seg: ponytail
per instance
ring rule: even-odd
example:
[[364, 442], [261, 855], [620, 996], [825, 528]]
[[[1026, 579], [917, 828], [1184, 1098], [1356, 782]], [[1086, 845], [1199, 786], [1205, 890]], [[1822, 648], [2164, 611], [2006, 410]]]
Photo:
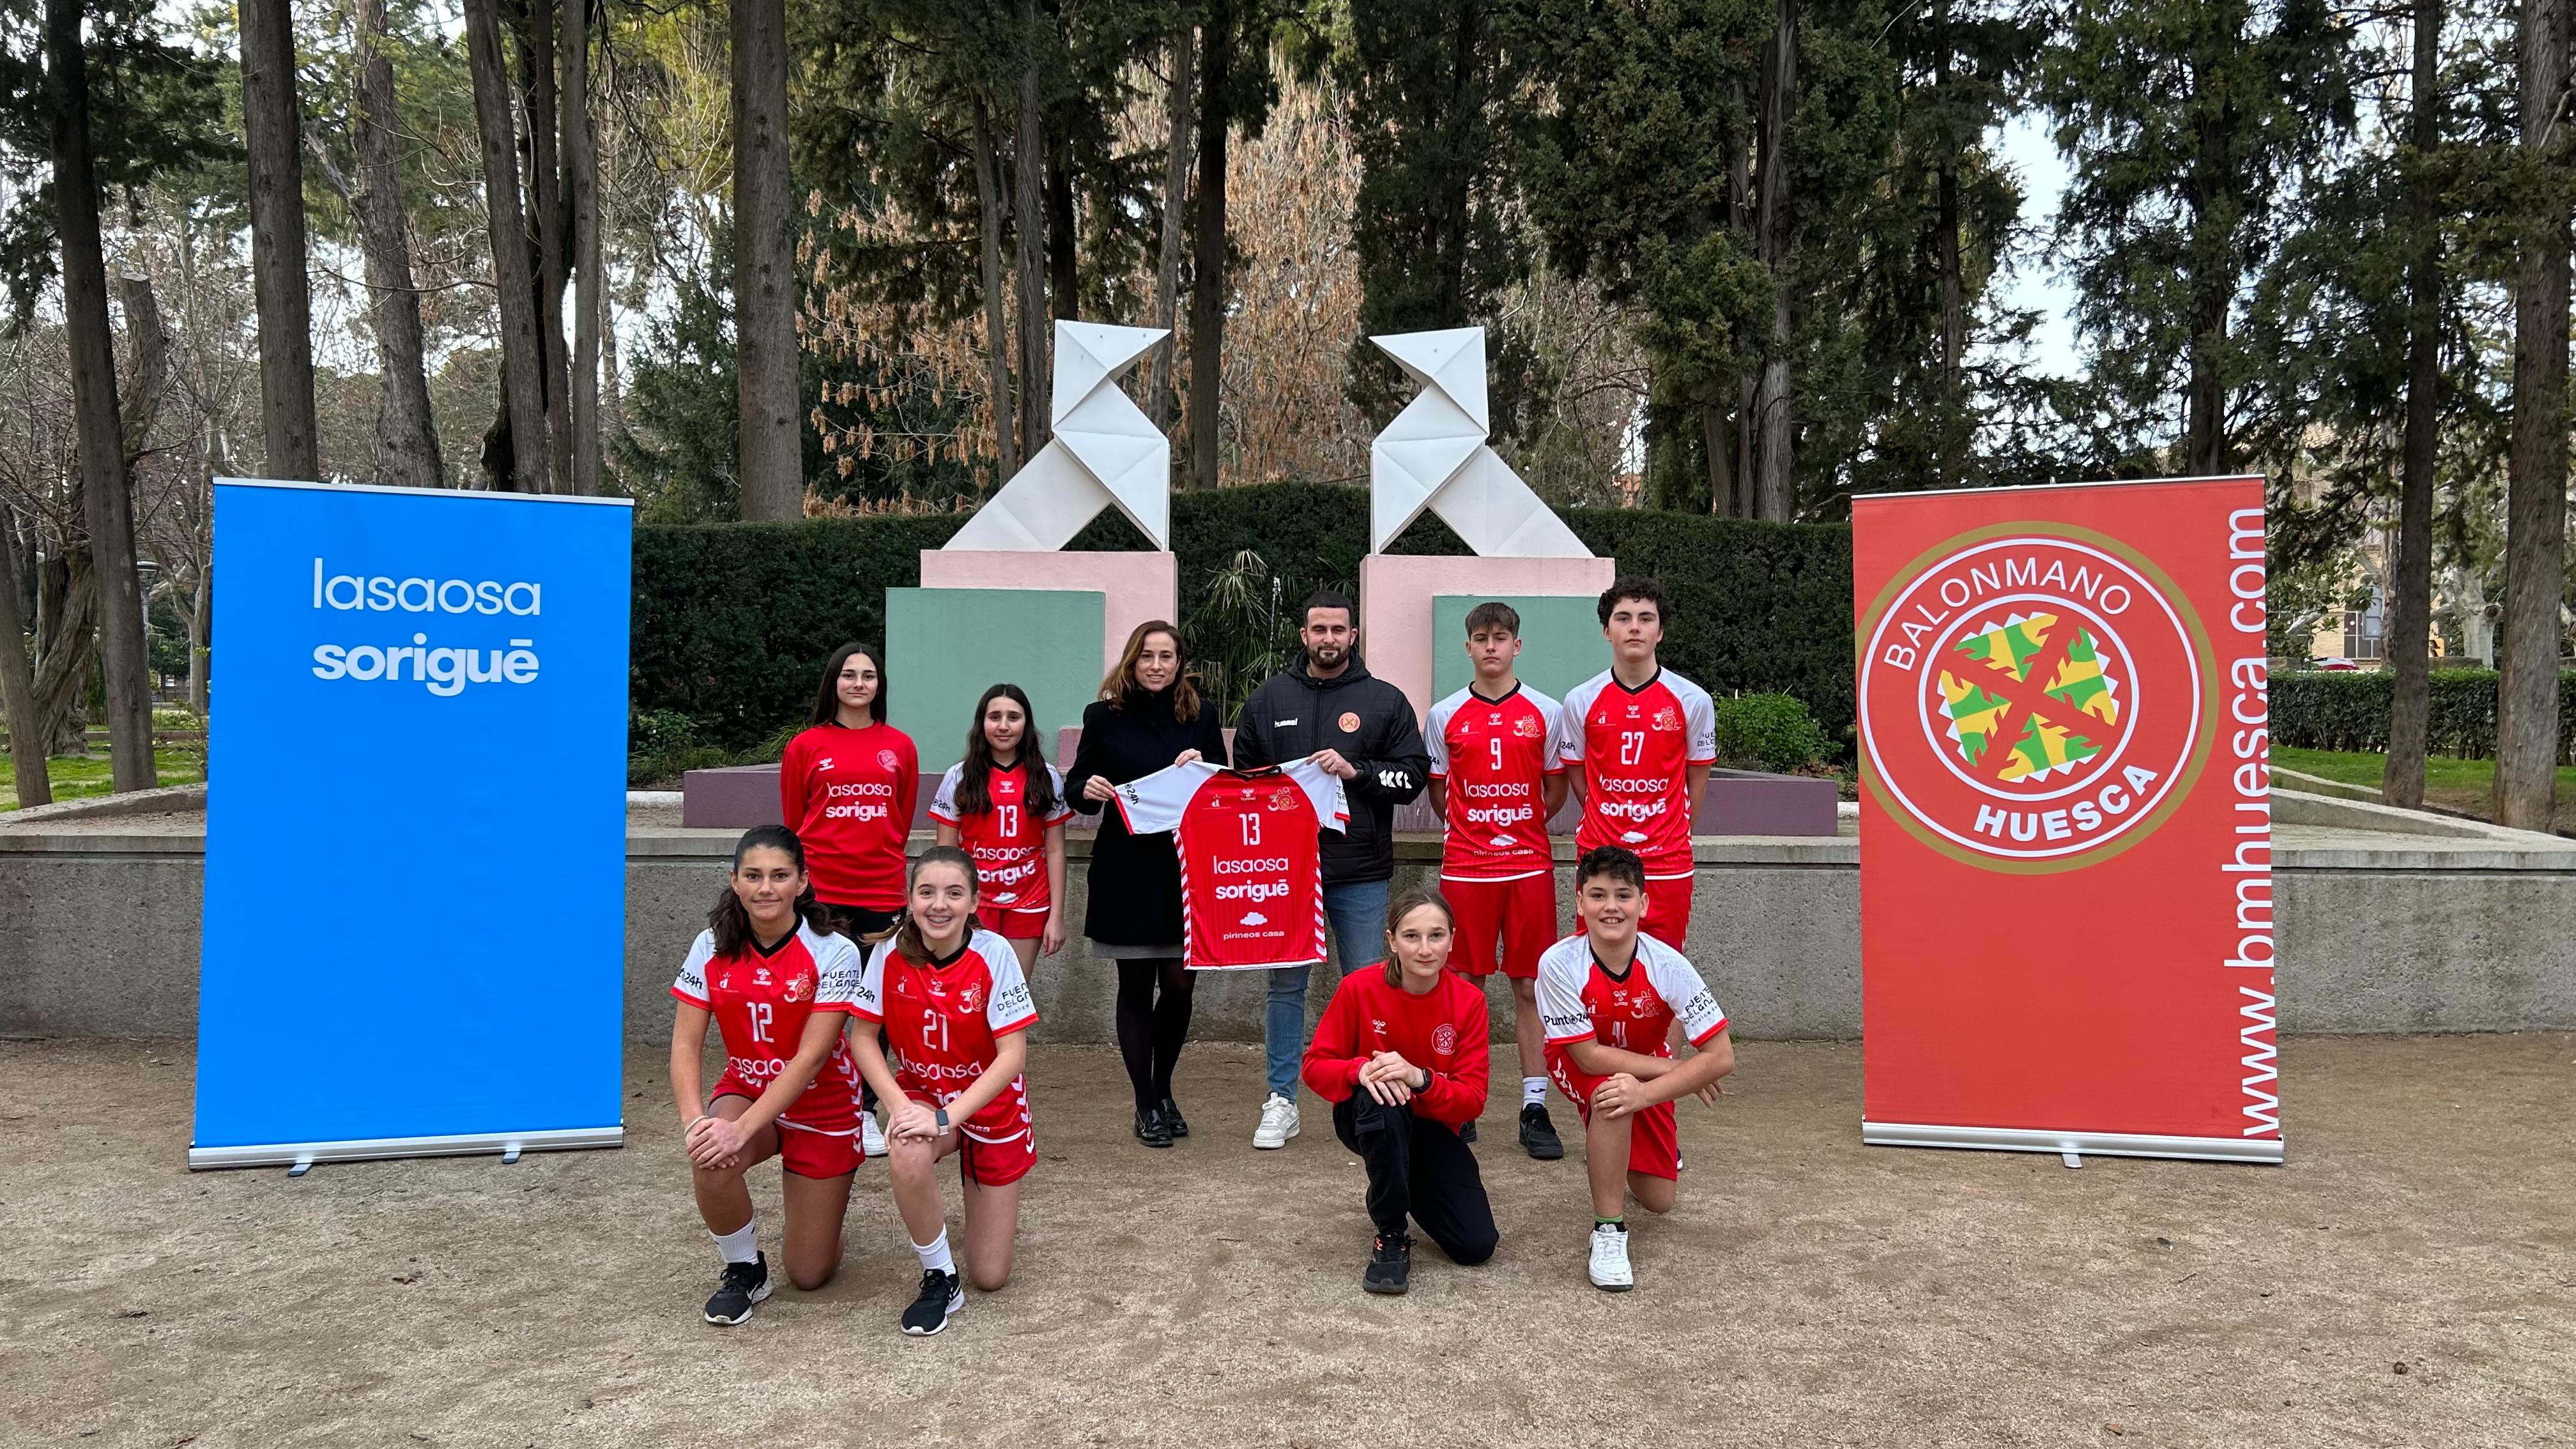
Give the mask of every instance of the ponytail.
[[[755, 939], [748, 914], [728, 880], [707, 916], [716, 956], [736, 955]], [[744, 856], [754, 848], [778, 849], [788, 854], [800, 875], [807, 873], [804, 847], [793, 831], [782, 825], [761, 825], [747, 831], [739, 838], [732, 855], [731, 872], [739, 872]], [[817, 900], [809, 876], [805, 889], [797, 897], [793, 905], [799, 921], [819, 934], [828, 934], [832, 929], [828, 915]]]

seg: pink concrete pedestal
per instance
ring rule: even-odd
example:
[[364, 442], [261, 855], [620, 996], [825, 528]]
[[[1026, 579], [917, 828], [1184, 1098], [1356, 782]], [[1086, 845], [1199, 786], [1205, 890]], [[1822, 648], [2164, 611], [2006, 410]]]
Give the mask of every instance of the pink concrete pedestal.
[[1154, 618], [1178, 622], [1177, 555], [1170, 552], [1119, 552], [960, 550], [923, 550], [919, 557], [922, 588], [1058, 590], [1098, 592], [1104, 596], [1102, 674], [1114, 667], [1132, 629]]
[[1618, 561], [1608, 558], [1457, 557], [1369, 554], [1361, 562], [1362, 650], [1371, 673], [1398, 685], [1413, 704], [1417, 718], [1428, 716], [1434, 675], [1433, 599], [1446, 595], [1521, 595], [1595, 597], [1615, 581]]

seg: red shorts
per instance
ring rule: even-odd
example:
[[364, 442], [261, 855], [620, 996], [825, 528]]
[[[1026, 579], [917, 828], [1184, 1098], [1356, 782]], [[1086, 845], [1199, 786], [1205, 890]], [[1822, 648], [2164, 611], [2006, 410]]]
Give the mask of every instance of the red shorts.
[[1442, 878], [1438, 888], [1451, 907], [1455, 920], [1450, 966], [1469, 977], [1485, 978], [1496, 969], [1498, 944], [1501, 971], [1512, 979], [1535, 979], [1539, 957], [1557, 938], [1554, 920], [1554, 879], [1552, 870], [1515, 879], [1486, 881]]
[[[1682, 1165], [1678, 1151], [1677, 1119], [1673, 1103], [1663, 1101], [1632, 1115], [1628, 1171], [1676, 1182]], [[1589, 1124], [1592, 1091], [1604, 1079], [1581, 1070], [1568, 1052], [1551, 1041], [1543, 1051], [1549, 1075], [1561, 1093], [1576, 1106], [1583, 1120]]]
[[[1677, 950], [1687, 952], [1686, 939], [1693, 902], [1695, 875], [1684, 874], [1669, 878], [1650, 876], [1646, 882], [1644, 912], [1640, 922], [1641, 928]], [[1568, 934], [1581, 934], [1584, 930], [1578, 907], [1572, 915]]]
[[[972, 1118], [962, 1123], [952, 1123], [952, 1130], [960, 1133], [959, 1157], [963, 1174], [979, 1186], [998, 1187], [1017, 1182], [1030, 1171], [1036, 1160], [1032, 1123], [1023, 1082], [1017, 1081]], [[929, 1101], [941, 1101], [941, 1095], [917, 1079], [898, 1073], [898, 1080], [908, 1094]]]
[[[859, 1131], [854, 1115], [846, 1129], [837, 1126], [818, 1128], [782, 1119], [776, 1123], [779, 1160], [784, 1171], [801, 1177], [823, 1179], [853, 1173], [863, 1160]], [[719, 1083], [714, 1097], [732, 1096], [754, 1101], [758, 1094], [741, 1081], [729, 1078]]]
[[980, 913], [990, 928], [1007, 940], [1037, 940], [1042, 938], [1045, 925], [1051, 911], [1051, 907], [1042, 906], [1026, 910], [1015, 909]]

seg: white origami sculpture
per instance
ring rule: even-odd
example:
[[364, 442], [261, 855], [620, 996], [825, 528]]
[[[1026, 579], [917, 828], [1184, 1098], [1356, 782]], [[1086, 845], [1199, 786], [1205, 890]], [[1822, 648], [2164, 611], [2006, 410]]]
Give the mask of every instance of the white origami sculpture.
[[1485, 443], [1490, 430], [1482, 327], [1372, 337], [1424, 390], [1382, 432], [1372, 447], [1372, 551], [1382, 551], [1426, 506], [1442, 518], [1477, 555], [1489, 557], [1593, 557], [1579, 539]]
[[1054, 551], [1064, 546], [1104, 508], [1114, 503], [1159, 549], [1169, 549], [1170, 450], [1168, 440], [1116, 384], [1118, 375], [1167, 334], [1167, 330], [1057, 321], [1051, 404], [1052, 438], [943, 547], [952, 550]]

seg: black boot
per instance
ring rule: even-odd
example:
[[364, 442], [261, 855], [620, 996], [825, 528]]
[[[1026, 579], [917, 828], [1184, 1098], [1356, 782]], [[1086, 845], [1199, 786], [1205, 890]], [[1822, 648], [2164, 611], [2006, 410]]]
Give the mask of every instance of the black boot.
[[1146, 1108], [1136, 1115], [1134, 1130], [1136, 1137], [1147, 1146], [1155, 1148], [1167, 1148], [1172, 1147], [1174, 1136], [1169, 1123], [1159, 1108]]

